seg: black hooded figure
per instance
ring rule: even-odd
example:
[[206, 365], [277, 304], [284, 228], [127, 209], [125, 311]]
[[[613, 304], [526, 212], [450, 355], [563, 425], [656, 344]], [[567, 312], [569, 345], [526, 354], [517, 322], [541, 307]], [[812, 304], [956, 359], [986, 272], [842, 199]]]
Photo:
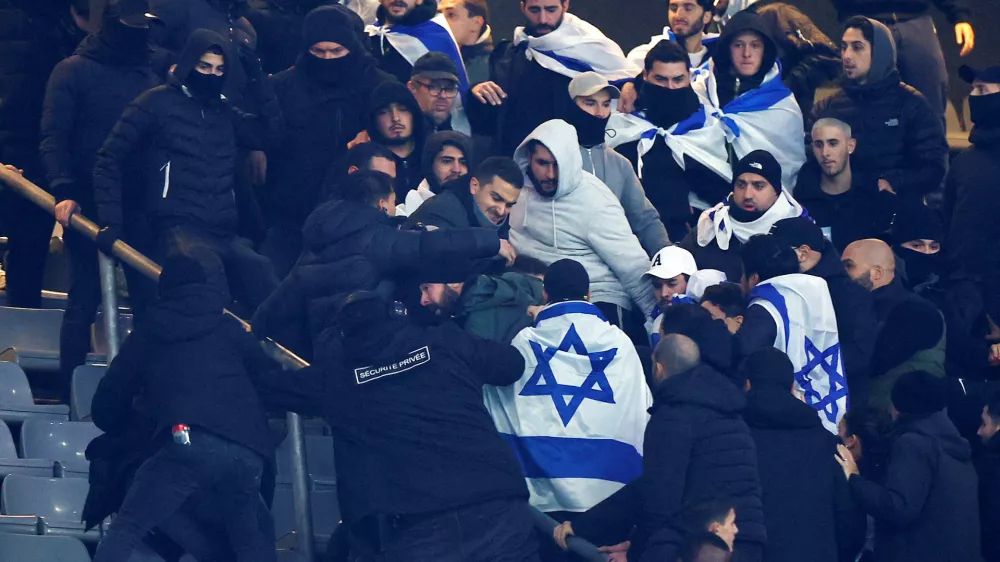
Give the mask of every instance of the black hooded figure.
[[[232, 107], [223, 93], [230, 67], [239, 64], [227, 40], [212, 31], [201, 29], [193, 32], [166, 84], [145, 92], [127, 107], [99, 152], [92, 175], [99, 223], [104, 227], [97, 244], [105, 253], [124, 230], [141, 251], [159, 263], [182, 242], [197, 240], [213, 249], [222, 259], [230, 276], [235, 300], [251, 309], [264, 300], [277, 284], [268, 260], [254, 253], [236, 234], [238, 218], [234, 192], [234, 172], [237, 160], [237, 144], [251, 146], [275, 142], [283, 127], [278, 103], [254, 56], [241, 52], [241, 61], [251, 79], [247, 87], [257, 102], [258, 114], [246, 114]], [[153, 292], [146, 282], [130, 279], [130, 293], [139, 309], [151, 300]], [[135, 166], [144, 178], [139, 182], [127, 183], [125, 172]]]
[[339, 161], [347, 151], [347, 144], [366, 126], [364, 114], [359, 110], [361, 101], [369, 98], [376, 86], [393, 78], [378, 69], [376, 62], [359, 38], [359, 30], [363, 27], [360, 17], [345, 7], [337, 5], [316, 8], [305, 17], [295, 66], [272, 76], [271, 80], [287, 127], [283, 139], [267, 151], [268, 169], [267, 183], [262, 196], [262, 205], [270, 228], [262, 250], [272, 261], [280, 278], [287, 274], [302, 249], [301, 229], [306, 218], [319, 203], [324, 177], [331, 161]]
[[[773, 40], [768, 34], [763, 22], [757, 14], [750, 12], [742, 12], [733, 17], [720, 36], [713, 57], [715, 75], [718, 86], [719, 107], [724, 107], [734, 99], [751, 90], [761, 86], [767, 73], [771, 71], [778, 56], [777, 48]], [[762, 38], [764, 49], [762, 61], [756, 73], [751, 76], [741, 76], [734, 70], [730, 47], [734, 40], [743, 32], [751, 32]]]
[[[411, 189], [417, 189], [424, 178], [424, 169], [422, 165], [423, 148], [426, 140], [428, 127], [426, 121], [417, 101], [406, 86], [397, 82], [385, 82], [377, 88], [368, 99], [365, 115], [367, 120], [366, 127], [371, 141], [388, 146], [395, 156], [397, 173], [395, 184], [397, 202], [403, 202]], [[396, 139], [385, 137], [379, 126], [379, 114], [394, 105], [400, 106], [411, 114], [410, 136]]]

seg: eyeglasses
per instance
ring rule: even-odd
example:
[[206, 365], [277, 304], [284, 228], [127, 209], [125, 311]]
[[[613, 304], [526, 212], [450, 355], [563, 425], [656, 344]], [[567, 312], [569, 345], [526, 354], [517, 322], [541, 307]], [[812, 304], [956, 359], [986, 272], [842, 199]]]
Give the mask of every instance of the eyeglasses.
[[418, 81], [414, 81], [424, 87], [432, 96], [437, 97], [453, 98], [457, 96], [459, 92], [459, 89], [457, 85], [450, 85], [444, 86]]

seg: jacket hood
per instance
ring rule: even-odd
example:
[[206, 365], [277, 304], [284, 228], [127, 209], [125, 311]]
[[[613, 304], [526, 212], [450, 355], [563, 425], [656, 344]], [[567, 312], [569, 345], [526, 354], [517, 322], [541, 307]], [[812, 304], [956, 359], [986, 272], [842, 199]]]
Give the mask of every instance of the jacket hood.
[[73, 54], [79, 56], [93, 60], [102, 64], [113, 65], [146, 67], [149, 63], [149, 52], [127, 53], [116, 49], [103, 38], [100, 33], [89, 35], [82, 40], [75, 50]]
[[880, 22], [868, 18], [873, 28], [873, 39], [871, 68], [866, 77], [866, 84], [876, 84], [892, 76], [897, 76], [897, 48], [889, 28]]
[[[180, 259], [168, 257], [158, 286], [159, 297], [146, 314], [136, 317], [137, 326], [148, 331], [161, 341], [185, 341], [198, 338], [214, 330], [224, 319], [223, 309], [231, 303], [225, 270], [221, 261], [210, 249], [196, 246], [188, 249]], [[186, 271], [178, 275], [175, 267], [185, 267]], [[189, 273], [193, 267], [195, 274]]]
[[543, 287], [542, 280], [520, 273], [508, 272], [498, 277], [481, 275], [476, 278], [475, 283], [465, 288], [462, 292], [462, 301], [463, 313], [467, 315], [474, 312], [508, 306], [515, 307], [541, 304]]
[[472, 139], [466, 135], [455, 131], [441, 131], [432, 134], [428, 137], [424, 145], [421, 157], [421, 166], [425, 177], [431, 189], [435, 194], [440, 193], [443, 186], [439, 183], [433, 172], [433, 163], [436, 156], [446, 145], [458, 147], [463, 153], [467, 161], [471, 162], [473, 155]]
[[971, 447], [968, 441], [962, 437], [949, 417], [946, 411], [943, 410], [932, 414], [919, 416], [907, 415], [900, 417], [895, 426], [893, 434], [897, 438], [908, 433], [916, 433], [930, 438], [940, 445], [944, 453], [959, 461], [966, 462], [971, 460]]
[[768, 429], [823, 429], [822, 424], [816, 410], [794, 397], [788, 389], [780, 389], [772, 387], [753, 388], [746, 394], [747, 404], [744, 416], [746, 422], [751, 428]]
[[554, 156], [558, 165], [559, 177], [556, 192], [553, 198], [557, 199], [575, 190], [582, 180], [583, 164], [577, 132], [570, 124], [563, 120], [555, 119], [546, 122], [537, 127], [518, 147], [514, 154], [514, 159], [518, 166], [524, 171], [527, 184], [531, 184], [530, 167], [530, 156], [527, 145], [533, 141], [537, 141], [544, 145]]
[[[393, 23], [394, 25], [407, 26], [412, 26], [420, 24], [430, 20], [436, 16], [437, 12], [437, 0], [425, 0], [422, 4], [415, 7], [412, 11], [399, 21]], [[387, 11], [383, 6], [379, 6], [376, 13], [376, 17], [378, 24], [382, 25], [387, 22]]]
[[349, 201], [342, 200], [327, 202], [317, 208], [307, 219], [303, 227], [303, 234], [305, 249], [313, 253], [318, 254], [333, 246], [338, 242], [347, 238], [375, 224], [384, 224], [388, 226], [389, 220], [385, 214], [376, 208]]
[[764, 77], [773, 67], [778, 57], [778, 53], [776, 44], [768, 32], [766, 24], [758, 14], [750, 11], [744, 11], [736, 14], [724, 28], [717, 41], [714, 53], [712, 57], [716, 74], [733, 75], [730, 45], [740, 33], [747, 31], [754, 31], [763, 37], [765, 49], [763, 58], [760, 68], [755, 76], [750, 79], [762, 82]]
[[373, 142], [386, 144], [386, 140], [379, 132], [377, 124], [377, 112], [393, 103], [397, 103], [407, 108], [413, 116], [413, 137], [419, 147], [426, 137], [426, 120], [414, 96], [405, 85], [395, 81], [387, 81], [380, 84], [371, 94], [365, 107], [366, 127]]
[[213, 47], [217, 47], [223, 51], [224, 63], [228, 70], [223, 77], [227, 83], [232, 72], [227, 68], [239, 63], [233, 55], [230, 41], [213, 31], [206, 29], [196, 29], [189, 37], [178, 58], [177, 65], [171, 75], [178, 84], [184, 84], [189, 74], [206, 51]]
[[654, 404], [651, 412], [662, 406], [679, 405], [693, 405], [708, 408], [729, 415], [737, 415], [746, 408], [746, 396], [730, 380], [708, 365], [700, 365], [690, 370], [673, 376], [659, 384], [654, 391]]

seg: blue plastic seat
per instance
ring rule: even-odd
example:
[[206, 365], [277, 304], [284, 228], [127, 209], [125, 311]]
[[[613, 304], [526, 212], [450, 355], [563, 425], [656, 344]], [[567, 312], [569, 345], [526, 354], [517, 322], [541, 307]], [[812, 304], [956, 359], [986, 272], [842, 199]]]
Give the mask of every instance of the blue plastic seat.
[[10, 474], [19, 474], [43, 477], [54, 477], [54, 464], [51, 460], [31, 459], [22, 459], [18, 457], [12, 435], [6, 423], [0, 420], [0, 480]]
[[[333, 443], [332, 438], [327, 436], [305, 434], [308, 468], [310, 476], [316, 489], [336, 489], [336, 476]], [[291, 441], [286, 437], [278, 447], [276, 451], [277, 469], [277, 484], [291, 484]]]
[[92, 422], [59, 422], [35, 419], [27, 419], [22, 426], [21, 435], [21, 457], [28, 459], [44, 459], [58, 462], [64, 475], [86, 478], [89, 470], [89, 464], [85, 456], [85, 450], [91, 440], [102, 433]]
[[63, 310], [37, 309], [28, 309], [9, 307], [0, 307], [0, 359], [14, 361], [25, 369], [52, 372], [59, 372], [59, 337], [63, 314]]
[[42, 478], [14, 474], [5, 478], [0, 489], [0, 510], [5, 515], [41, 516], [51, 523], [73, 523], [82, 525], [81, 517], [89, 486], [87, 480], [72, 478]]
[[90, 562], [90, 556], [84, 544], [75, 538], [55, 536], [3, 535], [0, 539], [0, 562]]
[[75, 368], [73, 373], [70, 394], [70, 419], [74, 421], [89, 421], [91, 413], [92, 400], [97, 388], [107, 369], [105, 366], [82, 365]]
[[25, 419], [34, 418], [64, 421], [68, 419], [69, 407], [64, 405], [36, 405], [26, 376], [21, 367], [14, 363], [4, 361], [0, 361], [0, 420], [10, 424], [21, 424]]

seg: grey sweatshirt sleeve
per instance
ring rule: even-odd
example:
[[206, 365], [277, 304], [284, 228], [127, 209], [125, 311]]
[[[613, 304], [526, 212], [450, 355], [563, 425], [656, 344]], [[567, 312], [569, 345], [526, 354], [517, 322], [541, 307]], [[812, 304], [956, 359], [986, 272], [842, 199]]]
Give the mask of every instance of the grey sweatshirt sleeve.
[[619, 154], [613, 152], [609, 155], [607, 166], [614, 169], [613, 177], [619, 178], [621, 182], [620, 201], [631, 228], [647, 254], [651, 257], [657, 252], [670, 244], [667, 232], [658, 212], [646, 196], [642, 185], [628, 160]]
[[621, 207], [611, 204], [595, 210], [591, 218], [593, 224], [603, 226], [589, 230], [589, 242], [593, 250], [613, 272], [630, 298], [639, 308], [644, 315], [649, 315], [656, 304], [651, 285], [643, 279], [643, 275], [648, 268], [649, 259], [646, 255], [636, 237], [629, 228]]

